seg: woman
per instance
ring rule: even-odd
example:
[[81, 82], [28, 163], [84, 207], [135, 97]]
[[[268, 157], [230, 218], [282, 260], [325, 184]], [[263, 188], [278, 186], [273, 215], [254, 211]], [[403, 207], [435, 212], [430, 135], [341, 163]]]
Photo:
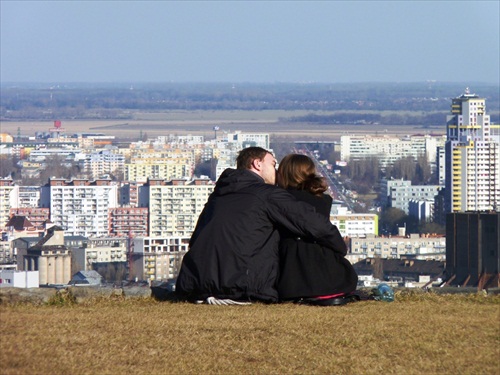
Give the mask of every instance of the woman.
[[[287, 231], [282, 231], [280, 245], [280, 278], [278, 284], [278, 290], [281, 300], [302, 302], [321, 305], [329, 305], [342, 304], [358, 298], [348, 294], [356, 289], [358, 277], [350, 262], [344, 258], [344, 254], [322, 247], [315, 243], [314, 239], [298, 238]], [[314, 206], [317, 212], [330, 217], [332, 198], [324, 192], [328, 189], [325, 179], [317, 175], [314, 163], [309, 157], [299, 154], [291, 154], [284, 157], [278, 167], [278, 185], [286, 189], [299, 200], [306, 202]]]

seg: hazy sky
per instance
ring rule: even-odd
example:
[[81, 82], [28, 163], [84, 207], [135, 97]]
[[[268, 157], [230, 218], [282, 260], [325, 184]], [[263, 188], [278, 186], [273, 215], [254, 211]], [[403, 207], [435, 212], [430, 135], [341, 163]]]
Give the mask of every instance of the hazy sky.
[[282, 1], [28, 1], [1, 0], [1, 38], [0, 49], [1, 81], [44, 82], [356, 82], [413, 82], [426, 80], [499, 83], [500, 33], [500, 1]]

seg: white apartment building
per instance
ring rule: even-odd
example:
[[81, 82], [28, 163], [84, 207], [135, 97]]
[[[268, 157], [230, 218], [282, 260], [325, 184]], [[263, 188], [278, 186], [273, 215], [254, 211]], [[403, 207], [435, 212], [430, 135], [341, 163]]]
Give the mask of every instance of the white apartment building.
[[226, 168], [236, 168], [236, 159], [240, 150], [252, 146], [261, 147], [272, 152], [272, 151], [269, 147], [270, 138], [268, 133], [243, 133], [239, 131], [232, 133], [224, 133], [223, 137], [218, 141], [217, 146], [219, 149], [218, 161], [216, 169], [216, 181]]
[[130, 277], [134, 279], [145, 280], [166, 280], [176, 278], [180, 270], [182, 259], [189, 247], [190, 236], [173, 236], [168, 238], [160, 237], [133, 238], [131, 249], [131, 258]]
[[40, 207], [41, 189], [39, 186], [19, 186], [15, 185], [12, 194], [12, 208], [33, 208]]
[[127, 249], [126, 244], [122, 243], [117, 246], [104, 246], [90, 247], [85, 249], [85, 270], [92, 270], [92, 264], [95, 263], [122, 262], [127, 262]]
[[444, 186], [445, 186], [446, 176], [446, 166], [445, 147], [441, 146], [437, 148], [437, 166], [438, 184]]
[[446, 191], [445, 208], [447, 212], [484, 211], [500, 208], [500, 125], [490, 124], [490, 116], [486, 114], [485, 99], [469, 93], [468, 88], [465, 93], [459, 97], [452, 99], [451, 114], [447, 116], [446, 169]]
[[124, 155], [116, 153], [112, 150], [103, 150], [86, 154], [85, 154], [80, 162], [83, 172], [88, 173], [89, 177], [93, 179], [100, 178], [104, 175], [114, 174], [115, 175], [124, 173], [125, 159]]
[[34, 149], [29, 152], [29, 161], [35, 162], [44, 161], [48, 157], [52, 157], [57, 156], [61, 157], [65, 159], [73, 159], [79, 155], [82, 151], [76, 148], [71, 148], [44, 148]]
[[166, 181], [157, 179], [150, 179], [145, 186], [149, 202], [149, 232], [151, 237], [190, 237], [195, 227], [198, 218], [215, 186], [213, 182], [209, 179], [177, 180]]
[[385, 188], [387, 200], [387, 206], [400, 209], [409, 215], [409, 203], [411, 200], [424, 201], [434, 201], [434, 198], [444, 186], [437, 185], [412, 185], [410, 180], [394, 180], [389, 180], [385, 181]]
[[0, 228], [3, 228], [8, 221], [10, 217], [10, 209], [17, 203], [15, 191], [15, 187], [12, 179], [8, 178], [4, 179], [0, 178]]
[[261, 147], [268, 150], [269, 148], [270, 137], [268, 133], [243, 133], [240, 131], [236, 131], [233, 133], [224, 133], [222, 140], [228, 143], [232, 143], [236, 145], [236, 147], [240, 149], [250, 147], [252, 146]]
[[434, 221], [434, 200], [430, 201], [421, 201], [413, 199], [409, 201], [409, 215], [417, 218], [419, 221], [432, 222]]
[[410, 257], [414, 259], [425, 260], [437, 260], [444, 261], [446, 256], [446, 237], [442, 236], [437, 237], [415, 234], [410, 234], [409, 236], [403, 237], [399, 236], [387, 237], [379, 237], [371, 235], [364, 238], [350, 238], [349, 252], [346, 257], [352, 264], [364, 259], [378, 257], [386, 259], [392, 258], [397, 259], [404, 257]]
[[436, 136], [432, 135], [413, 135], [402, 138], [385, 135], [378, 136], [368, 135], [345, 135], [341, 137], [341, 160], [345, 161], [358, 160], [369, 157], [377, 157], [380, 161], [380, 165], [384, 168], [388, 165], [392, 165], [397, 160], [411, 156], [416, 160], [420, 156], [425, 155], [432, 168], [435, 168], [437, 156], [437, 147], [443, 146], [447, 138], [443, 135]]
[[[49, 203], [44, 201], [44, 204], [48, 204], [50, 208], [50, 218], [53, 223], [62, 227], [67, 235], [72, 236], [80, 235], [87, 237], [98, 237], [107, 236], [108, 232], [108, 209], [118, 207], [118, 186], [109, 180], [98, 180], [92, 181], [80, 179], [75, 179], [71, 181], [66, 181], [63, 179], [49, 179]], [[47, 194], [42, 194], [43, 199], [46, 199]]]
[[127, 181], [134, 181], [145, 182], [148, 178], [169, 180], [172, 179], [178, 179], [192, 176], [194, 171], [196, 160], [196, 153], [194, 149], [177, 149], [166, 150], [139, 150], [132, 153], [130, 163], [125, 164], [124, 173], [124, 179]]
[[374, 214], [354, 214], [341, 210], [340, 213], [334, 214], [330, 216], [330, 221], [339, 228], [340, 234], [344, 237], [346, 236], [351, 237], [365, 237], [368, 235], [378, 235], [378, 215]]

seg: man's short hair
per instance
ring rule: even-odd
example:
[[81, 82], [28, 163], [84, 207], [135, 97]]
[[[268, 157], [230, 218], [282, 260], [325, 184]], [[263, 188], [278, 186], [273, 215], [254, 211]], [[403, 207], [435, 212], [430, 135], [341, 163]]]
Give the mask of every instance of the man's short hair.
[[253, 161], [256, 159], [263, 160], [268, 153], [271, 154], [270, 152], [263, 148], [259, 147], [249, 147], [243, 149], [240, 151], [236, 160], [237, 164], [237, 169], [250, 169]]

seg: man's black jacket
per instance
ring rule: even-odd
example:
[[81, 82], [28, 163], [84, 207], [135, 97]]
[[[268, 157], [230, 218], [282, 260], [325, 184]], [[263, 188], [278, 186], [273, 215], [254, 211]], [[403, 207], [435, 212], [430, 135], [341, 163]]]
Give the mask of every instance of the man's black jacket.
[[263, 179], [254, 172], [247, 170], [226, 169], [221, 175], [198, 220], [196, 228], [190, 241], [190, 249], [184, 257], [176, 285], [176, 293], [181, 297], [189, 300], [204, 299], [210, 296], [243, 300], [256, 300], [275, 302], [279, 299], [276, 287], [279, 269], [278, 260], [279, 228], [285, 228], [301, 237], [312, 238], [325, 247], [345, 255], [347, 248], [337, 228], [323, 215], [318, 214], [311, 205], [298, 201], [284, 189], [264, 183]]

